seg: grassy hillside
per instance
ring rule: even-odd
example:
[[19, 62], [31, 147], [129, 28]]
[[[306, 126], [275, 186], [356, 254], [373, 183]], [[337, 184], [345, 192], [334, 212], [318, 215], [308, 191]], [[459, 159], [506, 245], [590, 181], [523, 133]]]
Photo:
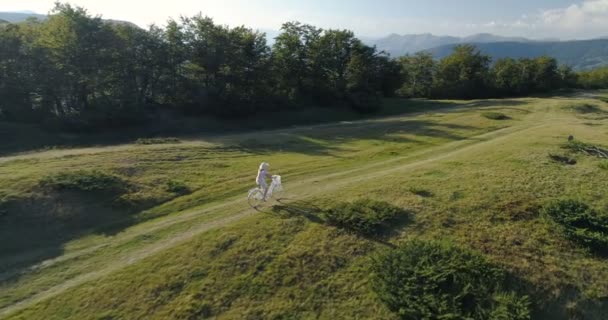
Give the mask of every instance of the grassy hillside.
[[[557, 222], [543, 213], [543, 208], [557, 199], [575, 199], [603, 213], [608, 206], [605, 190], [607, 160], [563, 147], [569, 135], [586, 144], [606, 146], [608, 105], [591, 94], [565, 97], [445, 102], [454, 106], [425, 113], [229, 135], [147, 140], [126, 144], [47, 150], [3, 156], [0, 165], [0, 318], [13, 319], [217, 319], [369, 318], [392, 319], [399, 318], [378, 296], [370, 282], [370, 266], [375, 258], [413, 240], [442, 241], [476, 253], [507, 274], [512, 289], [530, 298], [533, 319], [604, 319], [608, 311], [608, 259], [568, 236]], [[384, 227], [380, 234], [362, 234], [328, 218], [339, 204], [362, 199], [384, 201], [401, 209], [401, 215]], [[271, 162], [271, 171], [282, 175], [286, 190], [284, 198], [257, 211], [248, 207], [245, 196], [260, 161]], [[561, 163], [550, 154], [575, 160], [576, 165]]]

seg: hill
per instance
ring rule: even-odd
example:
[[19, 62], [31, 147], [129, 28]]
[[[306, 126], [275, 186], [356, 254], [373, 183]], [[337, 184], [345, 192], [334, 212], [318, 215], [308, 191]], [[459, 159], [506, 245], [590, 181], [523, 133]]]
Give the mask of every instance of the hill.
[[[29, 12], [0, 12], [0, 24], [5, 23], [17, 23], [24, 22], [31, 18], [34, 18], [43, 21], [47, 19], [47, 15], [38, 14]], [[103, 19], [106, 23], [114, 25], [126, 25], [139, 28], [136, 24], [127, 21], [108, 19]]]
[[[546, 55], [556, 58], [559, 63], [570, 65], [577, 70], [586, 70], [607, 65], [608, 63], [608, 39], [597, 39], [595, 40], [565, 41], [559, 42], [519, 42], [471, 43], [479, 48], [481, 52], [490, 56], [494, 59], [509, 57], [514, 58], [531, 58]], [[451, 53], [455, 45], [445, 45], [427, 50], [435, 57], [439, 59], [447, 56]]]
[[[599, 145], [608, 140], [606, 95], [594, 91], [567, 96], [497, 100], [452, 101], [388, 100], [392, 107], [405, 112], [414, 108], [423, 112], [372, 119], [233, 134], [150, 139], [118, 144], [48, 148], [0, 157], [0, 310], [1, 319], [304, 319], [399, 319], [373, 285], [370, 264], [412, 240], [427, 242], [440, 240], [470, 251], [507, 275], [513, 290], [529, 296], [532, 319], [603, 319], [608, 306], [608, 260], [579, 242], [546, 215], [544, 208], [558, 199], [578, 199], [601, 211], [608, 206], [605, 189], [608, 172], [605, 160], [563, 148], [568, 136], [575, 133], [577, 141]], [[382, 208], [399, 208], [397, 219], [379, 225], [381, 232], [371, 237], [332, 220], [344, 203], [368, 198], [388, 204]], [[271, 162], [271, 172], [282, 175], [285, 191], [280, 201], [271, 200], [257, 211], [248, 206], [245, 197], [261, 160]], [[433, 289], [424, 292], [425, 302], [433, 302]], [[452, 287], [458, 276], [438, 284]], [[423, 260], [433, 262], [436, 257], [418, 253]], [[357, 228], [366, 225], [358, 216], [354, 216]], [[476, 304], [471, 292], [464, 304]], [[595, 234], [597, 241], [606, 231], [600, 228]], [[395, 267], [410, 267], [406, 259]], [[510, 296], [499, 295], [494, 298], [504, 301]], [[423, 279], [433, 268], [419, 274]]]
[[11, 23], [16, 23], [23, 22], [30, 18], [35, 18], [40, 20], [44, 20], [48, 17], [45, 15], [33, 13], [17, 12], [0, 12], [0, 19], [3, 20], [7, 21]]
[[394, 57], [396, 57], [450, 44], [473, 43], [485, 43], [511, 41], [527, 42], [531, 41], [521, 37], [504, 37], [485, 33], [477, 34], [465, 37], [441, 36], [436, 36], [428, 33], [426, 34], [414, 34], [404, 35], [392, 34], [386, 37], [378, 39], [369, 39], [364, 42], [375, 46], [380, 50], [385, 51]]

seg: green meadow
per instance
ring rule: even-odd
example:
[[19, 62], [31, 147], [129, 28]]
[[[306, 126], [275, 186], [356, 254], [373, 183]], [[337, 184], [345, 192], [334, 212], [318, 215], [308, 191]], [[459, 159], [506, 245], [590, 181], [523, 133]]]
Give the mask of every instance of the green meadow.
[[[332, 116], [331, 122], [267, 130], [235, 130], [229, 134], [181, 135], [151, 138], [136, 137], [103, 143], [50, 136], [23, 127], [0, 153], [0, 319], [399, 319], [400, 313], [384, 301], [374, 285], [372, 268], [375, 260], [413, 241], [441, 243], [472, 253], [506, 275], [509, 290], [527, 298], [531, 319], [606, 319], [608, 315], [608, 260], [605, 253], [572, 236], [559, 221], [544, 213], [548, 204], [565, 199], [588, 204], [591, 218], [600, 220], [608, 213], [607, 180], [607, 158], [568, 147], [568, 139], [600, 148], [608, 146], [608, 106], [601, 91], [562, 96], [468, 101], [388, 100], [384, 115], [366, 120], [349, 114]], [[255, 210], [247, 204], [247, 191], [253, 187], [257, 167], [262, 160], [271, 163], [271, 172], [282, 176], [285, 190], [280, 197]], [[390, 204], [392, 218], [375, 226], [350, 225], [383, 218], [368, 212], [359, 216], [356, 206], [337, 212], [342, 204], [370, 200]], [[593, 237], [601, 244], [608, 231], [601, 223]], [[16, 132], [16, 125], [0, 124], [0, 131]]]

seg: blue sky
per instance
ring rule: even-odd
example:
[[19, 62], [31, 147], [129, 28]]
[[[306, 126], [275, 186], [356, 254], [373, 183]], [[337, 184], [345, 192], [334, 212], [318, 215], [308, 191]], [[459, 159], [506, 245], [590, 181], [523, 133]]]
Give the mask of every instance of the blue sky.
[[[199, 12], [214, 18], [217, 22], [230, 25], [243, 25], [264, 30], [278, 30], [282, 22], [296, 20], [327, 28], [345, 28], [353, 30], [359, 35], [376, 37], [390, 34], [427, 33], [455, 35], [460, 36], [486, 32], [503, 35], [537, 38], [559, 38], [566, 39], [608, 36], [608, 0], [400, 0], [208, 0], [179, 0], [161, 1], [127, 0], [71, 0], [70, 3], [86, 7], [91, 13], [100, 14], [106, 18], [128, 20], [143, 26], [153, 23], [162, 24], [170, 17], [178, 17], [182, 15], [192, 15]], [[0, 11], [25, 10], [46, 13], [52, 6], [53, 0], [0, 0]]]

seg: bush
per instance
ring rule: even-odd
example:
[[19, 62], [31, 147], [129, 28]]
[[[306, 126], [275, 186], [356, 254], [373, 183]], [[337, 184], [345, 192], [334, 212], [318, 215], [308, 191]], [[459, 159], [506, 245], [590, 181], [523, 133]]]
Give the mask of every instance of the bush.
[[146, 145], [159, 144], [172, 144], [181, 143], [181, 141], [177, 138], [173, 138], [169, 137], [167, 138], [141, 138], [135, 141], [136, 144]]
[[180, 181], [176, 181], [172, 180], [168, 182], [167, 183], [165, 190], [166, 188], [166, 191], [180, 195], [183, 195], [191, 193], [191, 191], [189, 187], [184, 183]]
[[483, 115], [482, 116], [488, 119], [495, 120], [507, 120], [511, 119], [510, 117], [505, 114], [497, 112], [485, 112], [481, 114]]
[[80, 171], [69, 172], [61, 173], [45, 177], [40, 182], [40, 186], [57, 190], [85, 191], [86, 192], [98, 191], [117, 192], [122, 192], [128, 188], [128, 183], [119, 177], [95, 170], [91, 171], [80, 170]]
[[606, 159], [608, 156], [608, 149], [602, 146], [590, 144], [575, 140], [572, 140], [563, 145], [562, 148], [569, 150], [572, 152], [581, 153], [588, 155]]
[[589, 104], [578, 104], [580, 105], [571, 106], [570, 108], [575, 112], [580, 114], [599, 113], [605, 113], [602, 109], [595, 105]]
[[570, 239], [592, 250], [601, 254], [608, 254], [608, 216], [600, 214], [591, 208], [587, 204], [574, 200], [563, 200], [551, 203], [543, 208], [542, 212], [561, 226], [566, 236]]
[[600, 162], [598, 166], [599, 166], [599, 168], [604, 170], [608, 170], [608, 161], [604, 161]]
[[407, 214], [402, 208], [397, 207], [385, 202], [364, 199], [349, 203], [339, 203], [325, 212], [326, 222], [331, 225], [364, 235], [378, 235], [382, 233], [387, 223], [401, 215]]
[[403, 319], [530, 319], [528, 298], [506, 290], [505, 283], [505, 273], [500, 269], [491, 265], [481, 255], [449, 245], [433, 242], [411, 241], [396, 249], [388, 251], [374, 259], [371, 266], [371, 284], [378, 297]]

